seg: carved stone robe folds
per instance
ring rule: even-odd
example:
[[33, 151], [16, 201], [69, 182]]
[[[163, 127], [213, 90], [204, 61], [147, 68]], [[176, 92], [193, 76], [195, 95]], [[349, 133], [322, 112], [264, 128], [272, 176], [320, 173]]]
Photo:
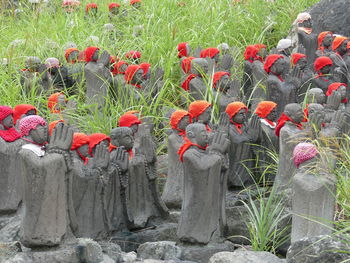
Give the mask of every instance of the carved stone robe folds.
[[96, 239], [100, 239], [106, 236], [107, 230], [107, 222], [104, 215], [104, 188], [102, 179], [99, 176], [99, 172], [93, 169], [90, 169], [84, 165], [83, 161], [77, 158], [74, 158], [73, 181], [73, 199], [74, 207], [77, 219], [78, 229], [76, 236], [79, 237], [84, 237]]
[[251, 145], [250, 137], [247, 133], [247, 127], [244, 125], [241, 130], [242, 130], [242, 135], [238, 132], [235, 125], [229, 125], [229, 133], [230, 145], [228, 153], [229, 159], [228, 182], [228, 187], [238, 187], [247, 186], [253, 183], [253, 179], [247, 170], [247, 168], [253, 167], [254, 160], [253, 159], [253, 153]]
[[0, 213], [15, 212], [17, 209], [22, 199], [23, 185], [21, 175], [19, 159], [18, 152], [22, 144], [24, 144], [23, 140], [20, 139], [13, 142], [7, 142], [0, 138], [0, 198]]
[[52, 246], [59, 245], [63, 240], [65, 235], [69, 233], [69, 210], [67, 184], [68, 180], [68, 170], [63, 155], [55, 153], [47, 154], [37, 146], [33, 144], [27, 144], [22, 146], [22, 148], [19, 153], [21, 160], [21, 166], [24, 183], [24, 213], [21, 228], [21, 241], [26, 247], [47, 246]]
[[177, 234], [181, 241], [195, 243], [207, 244], [217, 238], [223, 237], [226, 225], [225, 203], [226, 185], [226, 177], [223, 171], [223, 158], [216, 154], [210, 154], [203, 150], [197, 149], [193, 147], [187, 150], [183, 156], [184, 160], [184, 192], [181, 215], [178, 227]]
[[164, 217], [168, 215], [168, 211], [162, 200], [161, 200], [157, 189], [156, 178], [155, 162], [147, 162], [146, 158], [141, 154], [136, 154], [129, 162], [129, 182], [127, 200], [128, 215], [129, 214], [131, 223], [130, 228], [133, 229], [145, 228], [149, 220], [149, 219], [157, 217]]

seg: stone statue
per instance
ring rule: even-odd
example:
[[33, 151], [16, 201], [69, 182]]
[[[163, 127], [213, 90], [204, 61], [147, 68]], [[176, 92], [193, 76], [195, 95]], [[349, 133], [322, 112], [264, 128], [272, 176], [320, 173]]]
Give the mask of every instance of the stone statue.
[[57, 58], [49, 58], [45, 60], [46, 69], [47, 67], [47, 72], [52, 83], [52, 89], [55, 91], [59, 91], [66, 90], [69, 94], [73, 94], [75, 93], [72, 89], [72, 88], [75, 83], [75, 81], [69, 76], [67, 68], [64, 66], [62, 66]]
[[130, 4], [133, 8], [138, 9], [142, 8], [141, 7], [141, 0], [130, 0]]
[[108, 5], [109, 11], [109, 17], [111, 20], [115, 18], [115, 17], [119, 15], [120, 11], [120, 4], [113, 2]]
[[292, 243], [306, 237], [313, 237], [321, 235], [330, 235], [332, 231], [335, 208], [336, 178], [330, 173], [330, 166], [334, 168], [334, 161], [325, 160], [321, 160], [316, 146], [310, 143], [300, 143], [293, 149], [293, 161], [296, 167], [298, 168], [294, 177], [292, 188], [293, 192], [292, 201], [292, 212], [293, 210], [292, 224], [291, 241]]
[[125, 58], [129, 61], [132, 63], [130, 64], [140, 64], [141, 60], [141, 56], [142, 56], [141, 52], [133, 50], [130, 51], [125, 54]]
[[[125, 140], [119, 140], [117, 149], [123, 147], [129, 154], [130, 160], [124, 158], [123, 162], [117, 161], [123, 158], [113, 159], [119, 167], [127, 167], [123, 169], [128, 175], [128, 185], [126, 192], [127, 211], [129, 219], [129, 223], [128, 228], [131, 230], [144, 228], [153, 223], [150, 220], [157, 218], [162, 218], [164, 219], [168, 217], [168, 210], [163, 202], [160, 198], [156, 180], [157, 178], [155, 166], [156, 159], [155, 150], [155, 146], [150, 135], [147, 134], [146, 129], [141, 125], [139, 130], [140, 140], [139, 147], [133, 149], [134, 142], [132, 136], [132, 132], [130, 129], [123, 127], [123, 135], [125, 136]], [[126, 143], [123, 145], [120, 143]]]
[[343, 110], [347, 107], [348, 102], [347, 93], [347, 88], [346, 84], [336, 82], [329, 85], [326, 94], [326, 96], [330, 96], [334, 91], [338, 91], [340, 95], [340, 98], [341, 102], [339, 107], [338, 108], [338, 109]]
[[276, 129], [276, 134], [279, 138], [279, 162], [274, 187], [277, 187], [277, 189], [284, 189], [290, 187], [291, 179], [295, 171], [295, 167], [292, 161], [292, 153], [295, 146], [301, 141], [305, 140], [306, 135], [302, 127], [302, 122], [304, 118], [304, 113], [302, 107], [298, 104], [292, 103], [286, 105], [283, 113], [278, 121]]
[[67, 48], [65, 52], [65, 57], [68, 64], [66, 66], [68, 72], [68, 76], [74, 80], [78, 85], [82, 83], [83, 79], [84, 71], [84, 65], [83, 63], [79, 63], [79, 50], [76, 48]]
[[291, 60], [293, 67], [293, 69], [296, 68], [300, 71], [300, 77], [301, 77], [300, 81], [301, 85], [298, 90], [297, 95], [297, 100], [298, 104], [303, 102], [307, 92], [311, 86], [314, 75], [311, 69], [309, 67], [308, 68], [306, 55], [299, 53], [295, 53], [291, 55]]
[[98, 7], [96, 3], [88, 3], [85, 8], [85, 18], [92, 17], [96, 17], [98, 12]]
[[276, 47], [278, 54], [282, 55], [287, 60], [289, 60], [289, 58], [292, 52], [293, 46], [293, 40], [291, 39], [281, 39], [278, 43]]
[[110, 56], [105, 50], [99, 59], [99, 48], [95, 47], [88, 47], [85, 51], [86, 60], [87, 64], [85, 66], [86, 88], [86, 96], [88, 104], [96, 104], [101, 112], [103, 106], [105, 105], [105, 98], [107, 97], [109, 88], [112, 80], [112, 76], [109, 70]]
[[13, 110], [7, 106], [0, 106], [0, 160], [1, 164], [0, 173], [0, 182], [1, 186], [0, 191], [0, 214], [7, 213], [11, 213], [15, 212], [19, 206], [22, 199], [22, 181], [19, 164], [18, 151], [21, 146], [24, 142], [20, 140], [21, 136], [14, 127], [13, 114]]
[[109, 157], [108, 148], [104, 145], [97, 144], [95, 153], [92, 159], [89, 158], [89, 144], [92, 144], [90, 137], [81, 133], [74, 133], [73, 142], [71, 149], [73, 154], [73, 183], [72, 187], [73, 193], [72, 195], [78, 228], [75, 234], [78, 237], [84, 237], [96, 239], [100, 239], [106, 237], [109, 230], [106, 207], [107, 196], [105, 194], [105, 185], [104, 180], [106, 180], [107, 170], [109, 163]]
[[322, 105], [324, 105], [326, 102], [326, 96], [322, 89], [318, 88], [313, 88], [308, 91], [306, 96], [307, 98], [306, 102], [309, 103], [316, 103]]
[[231, 87], [232, 82], [231, 82], [229, 73], [224, 71], [219, 71], [215, 73], [214, 72], [213, 81], [213, 98], [218, 101], [219, 106], [219, 110], [220, 112], [224, 112], [228, 104], [238, 99], [239, 99], [239, 94], [234, 94], [234, 90]]
[[[296, 78], [295, 75], [285, 80], [283, 75], [286, 75], [286, 61], [282, 55], [269, 55], [266, 60], [264, 66], [265, 70], [269, 75], [267, 81], [267, 92], [266, 96], [267, 100], [277, 103], [277, 116], [280, 116], [283, 111], [284, 107], [289, 103], [296, 102], [296, 92], [299, 87], [294, 80], [296, 79], [300, 80], [300, 78]], [[295, 70], [293, 73], [300, 74], [300, 71]]]
[[231, 143], [228, 152], [229, 161], [228, 180], [228, 187], [231, 188], [237, 187], [239, 188], [250, 185], [255, 181], [247, 169], [251, 169], [254, 165], [253, 156], [253, 151], [251, 144], [257, 141], [259, 133], [260, 119], [255, 115], [249, 123], [246, 121], [248, 109], [242, 102], [234, 102], [227, 105], [224, 124], [228, 129], [228, 136]]
[[329, 31], [323, 31], [325, 32], [321, 32], [318, 36], [318, 48], [315, 54], [316, 54], [316, 57], [327, 56], [329, 56], [332, 52], [333, 33]]
[[183, 43], [179, 43], [177, 47], [178, 53], [178, 58], [189, 57], [191, 52], [191, 48], [189, 44], [186, 42], [181, 42]]
[[205, 81], [208, 73], [208, 61], [202, 58], [196, 58], [191, 61], [191, 73], [195, 75], [195, 77], [189, 81], [189, 88], [190, 96], [195, 100], [200, 100], [204, 99], [207, 92], [207, 88], [206, 83]]
[[200, 122], [204, 124], [205, 125], [208, 132], [211, 132], [211, 125], [210, 121], [212, 112], [212, 106], [209, 102], [201, 100], [200, 100], [192, 102], [189, 106], [188, 111], [190, 114], [191, 118], [191, 122]]
[[184, 143], [185, 132], [186, 128], [190, 123], [190, 114], [186, 111], [182, 110], [178, 110], [173, 112], [170, 118], [170, 122], [172, 131], [168, 138], [168, 170], [166, 183], [163, 190], [162, 199], [169, 208], [180, 208], [182, 203], [183, 191], [183, 177], [184, 175], [183, 166], [178, 157], [177, 153], [179, 149]]
[[296, 20], [298, 28], [298, 35], [299, 51], [304, 51], [305, 49], [305, 52], [299, 52], [306, 54], [307, 58], [308, 65], [312, 65], [314, 63], [315, 59], [315, 51], [317, 50], [318, 44], [318, 35], [313, 32], [312, 27], [312, 22], [311, 17], [309, 13], [300, 13], [297, 18]]
[[28, 104], [18, 104], [20, 105], [16, 105], [13, 109], [13, 120], [16, 130], [19, 130], [19, 123], [21, 119], [27, 116], [33, 115], [37, 115], [37, 110], [35, 107], [35, 106]]
[[72, 143], [73, 133], [71, 129], [66, 125], [61, 123], [55, 128], [49, 144], [44, 147], [48, 140], [48, 132], [45, 120], [38, 116], [27, 116], [21, 120], [20, 125], [21, 132], [28, 144], [23, 145], [19, 153], [20, 158], [21, 171], [24, 182], [24, 195], [23, 199], [24, 209], [24, 213], [21, 228], [21, 242], [24, 246], [32, 248], [37, 247], [46, 247], [55, 246], [60, 244], [69, 237], [73, 228], [73, 214], [71, 200], [71, 194], [69, 191], [71, 182], [69, 174], [72, 168], [72, 161], [69, 152]]
[[243, 76], [243, 91], [246, 98], [250, 98], [253, 91], [253, 78], [252, 71], [253, 63], [257, 58], [258, 48], [254, 45], [251, 45], [247, 46], [244, 53]]
[[[177, 235], [182, 242], [189, 243], [194, 243], [207, 244], [211, 241], [221, 241], [225, 234], [226, 221], [225, 208], [226, 182], [226, 173], [227, 165], [225, 157], [229, 144], [229, 141], [224, 133], [220, 132], [215, 134], [212, 143], [208, 147], [208, 133], [204, 125], [199, 123], [187, 125], [186, 132], [187, 139], [179, 151], [179, 155], [184, 167], [184, 192], [181, 215], [177, 231]], [[205, 211], [210, 211], [212, 212], [203, 214]]]
[[333, 75], [336, 82], [339, 82], [348, 83], [349, 77], [349, 71], [347, 65], [347, 60], [348, 48], [347, 46], [350, 40], [346, 37], [335, 37], [332, 44], [333, 53], [329, 55], [333, 62], [335, 67], [333, 71]]
[[127, 68], [124, 75], [125, 82], [125, 86], [124, 91], [125, 89], [128, 94], [133, 94], [133, 95], [136, 100], [140, 100], [141, 99], [141, 95], [145, 92], [144, 77], [144, 70], [139, 66], [141, 65], [131, 65], [127, 67]]
[[317, 58], [314, 63], [314, 67], [315, 71], [318, 75], [314, 78], [313, 83], [314, 88], [318, 88], [322, 89], [325, 94], [327, 92], [328, 86], [334, 82], [335, 82], [332, 75], [331, 76], [331, 71], [333, 64], [333, 60], [328, 57], [323, 56], [318, 58]]

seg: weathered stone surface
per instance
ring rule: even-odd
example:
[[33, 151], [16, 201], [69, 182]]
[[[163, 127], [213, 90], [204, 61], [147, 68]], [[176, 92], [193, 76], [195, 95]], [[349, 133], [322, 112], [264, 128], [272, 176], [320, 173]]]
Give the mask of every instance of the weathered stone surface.
[[146, 242], [169, 241], [179, 241], [176, 234], [177, 228], [177, 223], [166, 223], [165, 224], [159, 225], [153, 229], [146, 229], [142, 231], [138, 232], [121, 232], [116, 235], [112, 237], [112, 242], [116, 243], [121, 247], [123, 251], [127, 252], [134, 251], [142, 244]]
[[137, 256], [136, 252], [130, 252], [128, 253], [123, 253], [122, 256], [122, 261], [120, 262], [135, 262], [137, 260]]
[[103, 254], [101, 246], [98, 243], [91, 239], [83, 238], [79, 238], [81, 239], [78, 239], [77, 253], [79, 254], [80, 258], [84, 258], [84, 262], [88, 263], [92, 263], [99, 262], [103, 261]]
[[13, 258], [16, 254], [22, 251], [21, 246], [19, 242], [14, 242], [10, 243], [0, 243], [0, 262], [4, 262], [5, 260]]
[[9, 216], [2, 216], [0, 219], [0, 242], [10, 242], [17, 241], [19, 240], [19, 236], [21, 221], [21, 215], [19, 212], [15, 215]]
[[[331, 237], [323, 235], [315, 237], [309, 238], [304, 238], [300, 240], [293, 243], [290, 247], [287, 254], [287, 263], [299, 263], [303, 262], [312, 263], [339, 263], [350, 259], [350, 254], [346, 253], [342, 253], [339, 251], [350, 251], [350, 246], [345, 242], [343, 238]], [[349, 237], [346, 239], [349, 240]]]
[[166, 154], [158, 156], [157, 157], [157, 173], [160, 174], [164, 174], [166, 175], [168, 171], [168, 155]]
[[237, 250], [233, 252], [220, 252], [214, 255], [210, 258], [208, 263], [282, 263], [286, 261], [284, 260], [283, 260], [272, 254], [268, 252], [262, 252], [239, 250]]
[[182, 251], [180, 247], [176, 246], [176, 242], [166, 241], [163, 241], [159, 242], [148, 242], [143, 244], [139, 247], [137, 251], [138, 255], [138, 258], [143, 259], [156, 259], [163, 260], [180, 259]]
[[122, 257], [122, 253], [123, 253], [119, 245], [115, 244], [116, 243], [106, 242], [99, 242], [100, 247], [101, 245], [102, 251], [102, 252], [110, 257], [115, 262], [120, 262]]
[[246, 223], [248, 219], [248, 212], [246, 207], [244, 206], [235, 206], [233, 207], [227, 207], [226, 209], [227, 221], [227, 235], [230, 241], [237, 244], [249, 245], [250, 243], [248, 239], [249, 237], [249, 232]]
[[226, 243], [216, 244], [210, 244], [203, 246], [179, 246], [181, 247], [183, 252], [182, 255], [182, 260], [186, 260], [191, 261], [202, 263], [207, 263], [210, 258], [215, 254], [219, 252], [228, 251], [233, 252], [234, 250], [234, 245], [230, 242], [224, 242]]
[[309, 11], [312, 17], [313, 23], [313, 28], [315, 32], [319, 33], [325, 31], [331, 31], [335, 33], [343, 35], [348, 36], [350, 35], [350, 18], [348, 15], [348, 11], [350, 8], [350, 1], [346, 0], [321, 0], [320, 2], [311, 7]]

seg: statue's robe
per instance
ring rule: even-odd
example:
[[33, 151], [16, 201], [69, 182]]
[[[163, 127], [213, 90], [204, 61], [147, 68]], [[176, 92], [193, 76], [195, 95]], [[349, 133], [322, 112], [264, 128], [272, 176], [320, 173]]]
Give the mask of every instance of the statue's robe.
[[217, 239], [224, 236], [226, 221], [225, 206], [226, 184], [226, 177], [223, 171], [223, 158], [216, 154], [210, 154], [204, 150], [198, 149], [193, 146], [187, 150], [183, 156], [184, 174], [184, 192], [181, 215], [178, 227], [177, 234], [181, 241], [195, 243], [199, 243], [206, 244]]
[[189, 91], [191, 96], [193, 100], [204, 100], [207, 89], [207, 87], [203, 79], [197, 76], [190, 81], [189, 86]]
[[70, 232], [70, 203], [70, 196], [68, 184], [70, 183], [69, 176], [69, 172], [63, 155], [55, 153], [47, 154], [39, 146], [32, 144], [27, 144], [22, 146], [22, 148], [19, 153], [21, 161], [21, 171], [24, 182], [24, 195], [23, 199], [24, 207], [24, 213], [21, 228], [21, 241], [26, 247], [53, 246], [61, 244], [65, 238]]
[[318, 47], [318, 34], [316, 34], [312, 32], [308, 34], [301, 28], [299, 28], [298, 31], [298, 37], [299, 45], [302, 44], [302, 45], [305, 49], [305, 55], [306, 53], [308, 65], [312, 65], [314, 63], [316, 56], [316, 54], [315, 53]]
[[21, 175], [20, 164], [18, 153], [21, 147], [24, 143], [24, 141], [20, 139], [13, 142], [7, 142], [1, 138], [0, 139], [0, 191], [0, 213], [11, 213], [16, 211], [20, 204], [22, 200], [23, 186]]

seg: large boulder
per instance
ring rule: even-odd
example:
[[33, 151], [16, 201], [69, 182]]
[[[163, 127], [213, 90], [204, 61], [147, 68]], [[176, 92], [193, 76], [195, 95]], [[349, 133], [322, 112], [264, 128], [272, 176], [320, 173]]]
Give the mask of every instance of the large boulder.
[[[302, 262], [313, 263], [339, 263], [350, 259], [350, 247], [349, 242], [350, 238], [340, 237], [331, 237], [323, 235], [315, 237], [309, 238], [304, 238], [300, 240], [293, 243], [290, 247], [287, 254], [287, 263], [298, 263]], [[348, 252], [343, 254], [341, 251]]]
[[180, 247], [176, 246], [176, 242], [166, 241], [161, 241], [159, 242], [148, 242], [141, 245], [140, 246], [137, 251], [138, 255], [138, 258], [143, 259], [150, 259], [165, 260], [180, 259], [181, 257], [182, 251]]
[[313, 28], [315, 32], [319, 33], [323, 31], [331, 31], [335, 33], [340, 34], [347, 36], [350, 36], [350, 18], [349, 14], [350, 6], [350, 1], [346, 0], [322, 0], [311, 7], [309, 11], [312, 17], [313, 23]]
[[220, 252], [216, 254], [211, 257], [208, 263], [282, 263], [286, 261], [282, 259], [281, 259], [274, 255], [268, 252], [264, 252], [248, 251], [240, 249], [233, 252]]

